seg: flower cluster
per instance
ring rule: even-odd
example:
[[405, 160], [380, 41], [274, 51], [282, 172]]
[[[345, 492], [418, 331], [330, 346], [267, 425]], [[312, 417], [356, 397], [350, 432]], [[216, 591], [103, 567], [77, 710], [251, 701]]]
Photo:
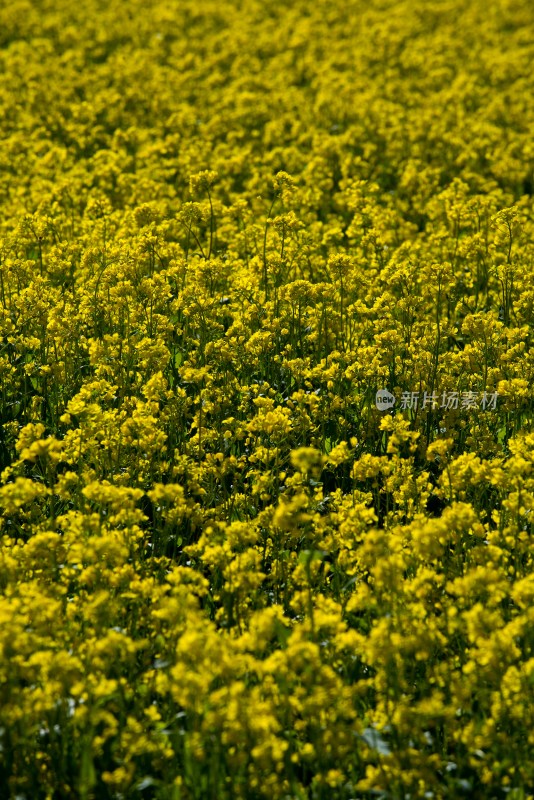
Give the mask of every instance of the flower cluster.
[[366, 1], [152, 0], [13, 0], [0, 10], [0, 797], [75, 800], [348, 800], [352, 798], [531, 798], [534, 784], [534, 435], [532, 428], [534, 285], [533, 131], [534, 86], [531, 0], [376, 0]]

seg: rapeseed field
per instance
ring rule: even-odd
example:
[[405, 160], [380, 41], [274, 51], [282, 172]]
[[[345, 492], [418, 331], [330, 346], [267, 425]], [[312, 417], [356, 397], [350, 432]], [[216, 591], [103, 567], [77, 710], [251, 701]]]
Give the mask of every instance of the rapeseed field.
[[519, 800], [534, 797], [534, 349], [534, 7], [529, 0], [71, 0], [8, 0], [0, 6], [0, 800], [413, 800], [424, 798]]

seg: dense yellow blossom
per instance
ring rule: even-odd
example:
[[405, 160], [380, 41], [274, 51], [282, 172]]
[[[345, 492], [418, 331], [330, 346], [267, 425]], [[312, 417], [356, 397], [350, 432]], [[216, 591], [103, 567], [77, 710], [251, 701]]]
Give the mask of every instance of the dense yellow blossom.
[[525, 800], [534, 793], [534, 435], [532, 427], [534, 288], [534, 10], [531, 0], [316, 0], [204, 0], [85, 0], [14, 0], [0, 3], [0, 797], [9, 800], [328, 800], [468, 797]]

